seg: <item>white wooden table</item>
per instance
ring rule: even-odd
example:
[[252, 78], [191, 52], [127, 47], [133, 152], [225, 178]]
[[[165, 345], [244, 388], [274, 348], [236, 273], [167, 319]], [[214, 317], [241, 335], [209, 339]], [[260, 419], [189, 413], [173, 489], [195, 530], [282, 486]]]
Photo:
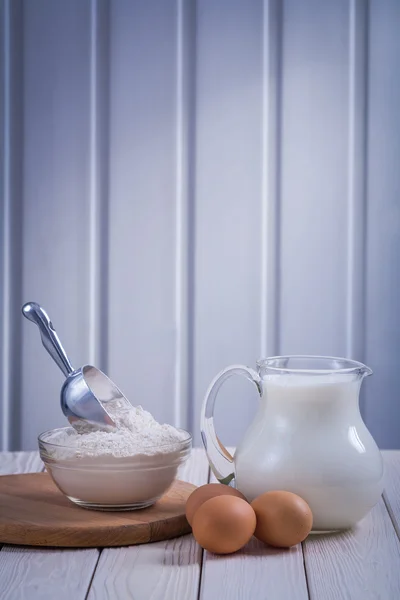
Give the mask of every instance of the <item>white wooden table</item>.
[[[217, 556], [201, 551], [191, 535], [164, 542], [123, 548], [75, 550], [61, 550], [2, 546], [0, 553], [0, 600], [9, 600], [131, 600], [232, 600], [236, 599], [265, 600], [283, 599], [288, 600], [363, 599], [400, 600], [400, 451], [384, 452], [386, 467], [386, 486], [384, 495], [379, 503], [354, 531], [326, 536], [310, 536], [302, 545], [283, 551], [269, 548], [253, 539], [243, 551], [226, 557]], [[0, 457], [0, 474], [41, 471], [43, 467], [37, 453], [2, 453]], [[181, 477], [197, 485], [206, 483], [210, 476], [207, 462], [203, 450], [195, 449]]]

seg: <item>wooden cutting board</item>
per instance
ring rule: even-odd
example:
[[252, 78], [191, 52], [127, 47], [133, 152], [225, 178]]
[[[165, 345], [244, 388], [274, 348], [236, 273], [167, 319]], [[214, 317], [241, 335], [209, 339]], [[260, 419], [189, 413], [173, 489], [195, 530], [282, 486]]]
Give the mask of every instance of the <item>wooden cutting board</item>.
[[173, 485], [159, 501], [151, 507], [135, 511], [109, 512], [89, 510], [75, 505], [60, 492], [47, 473], [35, 473], [18, 475], [0, 476], [0, 543], [17, 544], [33, 546], [72, 547], [104, 547], [140, 544], [168, 539], [189, 533], [191, 529], [185, 517], [185, 502], [196, 486], [176, 479]]

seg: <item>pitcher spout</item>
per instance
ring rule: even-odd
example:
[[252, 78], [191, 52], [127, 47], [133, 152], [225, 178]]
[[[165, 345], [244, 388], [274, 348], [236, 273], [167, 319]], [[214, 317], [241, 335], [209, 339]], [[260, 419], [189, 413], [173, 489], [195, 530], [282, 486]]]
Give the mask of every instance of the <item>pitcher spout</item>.
[[365, 365], [362, 365], [362, 367], [360, 370], [360, 375], [362, 379], [373, 374], [373, 372], [371, 368]]

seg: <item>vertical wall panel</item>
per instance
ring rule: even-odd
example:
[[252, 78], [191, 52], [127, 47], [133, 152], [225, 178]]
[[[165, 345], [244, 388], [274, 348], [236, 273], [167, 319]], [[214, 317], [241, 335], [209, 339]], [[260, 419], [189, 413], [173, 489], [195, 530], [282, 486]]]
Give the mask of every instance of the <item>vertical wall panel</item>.
[[281, 0], [264, 0], [263, 17], [263, 98], [262, 131], [263, 141], [262, 164], [261, 220], [261, 249], [260, 253], [261, 269], [261, 298], [260, 357], [274, 356], [278, 353], [280, 329], [279, 324], [280, 314], [280, 217], [281, 175], [281, 136], [282, 64], [283, 23], [282, 4]]
[[[260, 353], [261, 243], [261, 219], [263, 135], [262, 122], [263, 98], [263, 2], [254, 2], [201, 0], [198, 4], [196, 151], [196, 197], [195, 220], [196, 224], [195, 259], [194, 375], [193, 382], [195, 409], [194, 431], [198, 442], [199, 409], [208, 384], [217, 371], [230, 364], [243, 362], [254, 365]], [[237, 443], [255, 410], [258, 395], [248, 382], [236, 378], [226, 383], [221, 391], [217, 411], [217, 428], [224, 443]]]
[[[77, 0], [66, 2], [54, 2], [50, 0], [37, 0], [24, 3], [24, 180], [23, 229], [24, 233], [23, 254], [23, 300], [37, 300], [47, 309], [71, 359], [73, 366], [79, 366], [88, 361], [88, 322], [87, 315], [89, 266], [88, 253], [89, 207], [88, 203], [90, 162], [89, 152], [90, 94], [90, 3]], [[42, 347], [37, 328], [31, 323], [23, 322], [23, 400], [22, 425], [23, 447], [29, 449], [36, 447], [36, 434], [48, 428], [65, 424], [59, 403], [59, 391], [64, 377]]]
[[281, 204], [281, 296], [280, 353], [344, 355], [346, 351], [346, 261], [348, 142], [349, 3], [345, 0], [330, 2], [287, 0], [284, 4], [283, 65]]
[[[144, 404], [159, 420], [190, 428], [199, 444], [199, 412], [206, 388], [217, 371], [231, 363], [253, 364], [260, 355], [303, 353], [347, 355], [367, 362], [375, 374], [364, 383], [366, 422], [382, 447], [399, 447], [396, 368], [400, 349], [399, 325], [400, 185], [398, 164], [400, 157], [399, 3], [395, 0], [170, 0], [0, 0], [1, 33], [0, 68], [0, 181], [1, 185], [0, 308], [0, 447], [34, 448], [39, 431], [66, 423], [58, 404], [63, 377], [42, 347], [37, 329], [19, 315], [21, 301], [37, 300], [48, 310], [74, 366], [92, 361], [109, 373], [134, 404]], [[217, 430], [224, 443], [236, 445], [256, 409], [257, 393], [250, 383], [236, 378], [224, 385], [216, 411]]]
[[195, 175], [194, 170], [195, 122], [196, 93], [195, 78], [196, 42], [196, 1], [177, 0], [177, 28], [176, 55], [177, 63], [176, 86], [177, 101], [176, 120], [176, 196], [175, 219], [175, 325], [176, 329], [175, 340], [175, 378], [174, 401], [174, 425], [192, 429], [193, 408], [190, 401], [193, 366], [192, 360], [193, 342], [193, 299], [194, 235], [195, 231], [194, 214]]
[[160, 420], [174, 422], [174, 416], [176, 330], [175, 323], [175, 279], [177, 99], [177, 30], [178, 16], [176, 3], [157, 0], [146, 2], [120, 1], [112, 3], [111, 11], [110, 148], [110, 195], [109, 218], [110, 275], [109, 284], [109, 372], [133, 404], [142, 404]]
[[88, 256], [89, 262], [88, 266], [89, 300], [87, 304], [87, 314], [89, 341], [89, 353], [86, 360], [104, 371], [107, 371], [107, 325], [108, 273], [108, 218], [109, 150], [109, 0], [90, 0], [90, 73], [90, 93], [89, 156], [90, 161], [88, 198], [89, 204], [89, 219], [87, 231], [89, 252]]
[[366, 304], [365, 291], [366, 259], [365, 255], [366, 245], [366, 221], [367, 199], [366, 195], [367, 117], [368, 45], [368, 3], [363, 0], [351, 0], [349, 18], [349, 81], [348, 108], [349, 114], [348, 137], [347, 218], [347, 287], [346, 356], [361, 361], [365, 361], [365, 308]]
[[380, 445], [385, 448], [395, 448], [400, 446], [400, 411], [398, 397], [400, 350], [400, 266], [400, 122], [399, 118], [400, 92], [399, 66], [400, 60], [400, 4], [395, 0], [372, 0], [370, 4], [370, 41], [368, 157], [367, 276], [366, 360], [375, 373], [366, 383], [366, 416], [368, 425]]
[[20, 411], [20, 319], [19, 306], [21, 295], [21, 197], [22, 175], [22, 100], [21, 96], [22, 74], [22, 46], [23, 42], [22, 21], [22, 6], [19, 0], [1, 0], [0, 5], [0, 142], [1, 146], [0, 155], [0, 229], [1, 233], [0, 256], [0, 417], [0, 450], [8, 450], [18, 448], [20, 441], [19, 431]]

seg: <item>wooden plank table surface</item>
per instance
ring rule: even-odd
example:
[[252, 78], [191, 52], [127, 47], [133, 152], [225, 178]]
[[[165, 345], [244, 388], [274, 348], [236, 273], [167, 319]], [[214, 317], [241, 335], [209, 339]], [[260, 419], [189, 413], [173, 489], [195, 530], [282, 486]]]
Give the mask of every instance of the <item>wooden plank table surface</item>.
[[[201, 550], [191, 535], [163, 542], [137, 546], [111, 549], [65, 550], [4, 546], [0, 550], [0, 600], [198, 600], [272, 600], [276, 599], [291, 600], [366, 600], [371, 599], [400, 600], [400, 451], [385, 451], [386, 481], [383, 498], [367, 517], [362, 520], [354, 530], [339, 534], [309, 536], [305, 542], [289, 550], [274, 550], [253, 539], [242, 551], [230, 556], [216, 556]], [[40, 471], [44, 468], [36, 452], [16, 453], [0, 453], [0, 474]], [[212, 479], [203, 450], [195, 448], [180, 477], [198, 486]]]

